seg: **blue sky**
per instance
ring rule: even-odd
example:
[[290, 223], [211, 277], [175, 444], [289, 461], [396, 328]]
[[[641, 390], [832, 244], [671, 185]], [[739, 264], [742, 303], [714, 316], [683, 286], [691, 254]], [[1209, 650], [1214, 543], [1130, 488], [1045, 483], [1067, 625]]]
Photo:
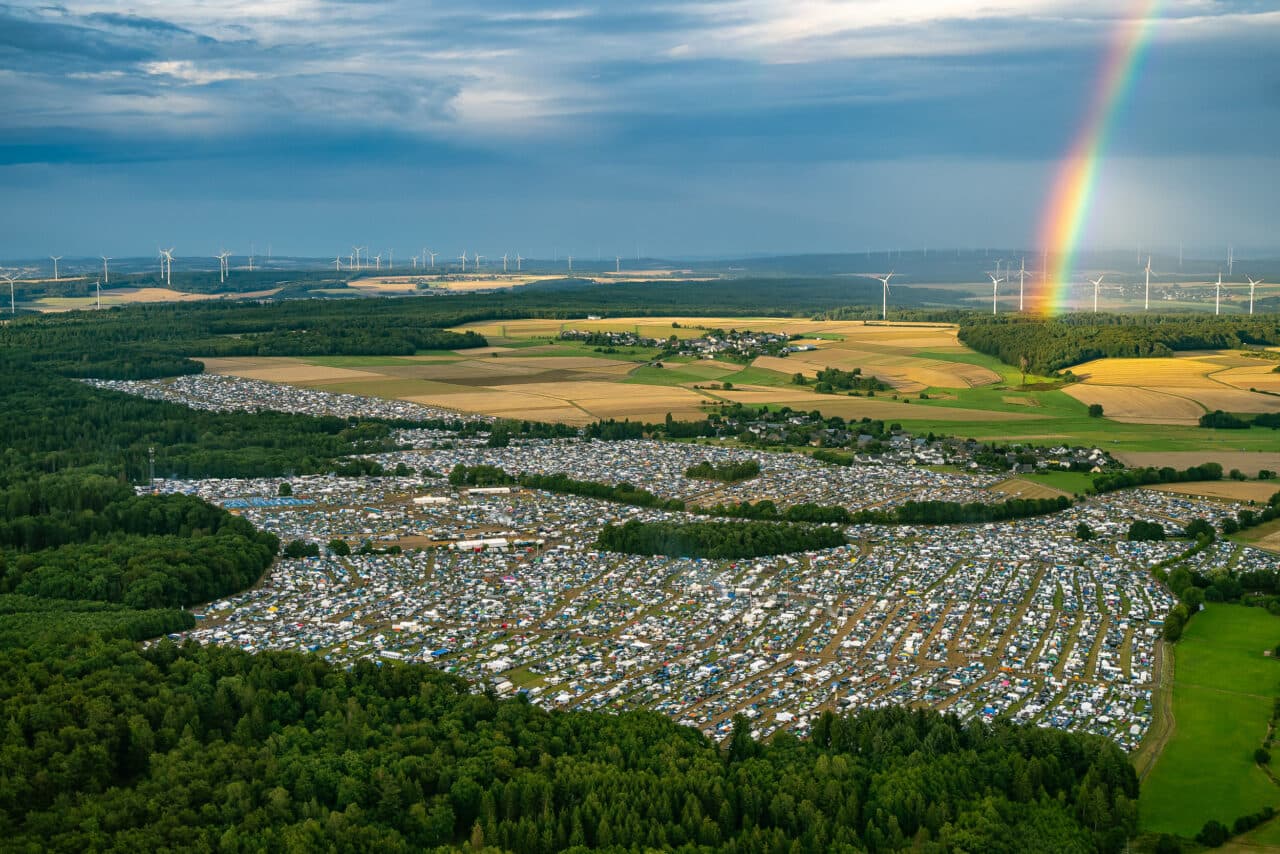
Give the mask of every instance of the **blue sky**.
[[[1138, 4], [1109, 0], [703, 0], [695, 2], [424, 2], [420, 0], [225, 0], [221, 2], [71, 0], [0, 5], [0, 256], [150, 254], [161, 242], [189, 255], [271, 244], [277, 253], [331, 255], [356, 243], [395, 249], [402, 258], [426, 245], [445, 251], [601, 254], [703, 255], [934, 246], [1030, 246], [1053, 168], [1077, 129], [1117, 17]], [[1280, 247], [1280, 2], [1167, 0], [1146, 65], [1115, 131], [1087, 239], [1097, 247]]]

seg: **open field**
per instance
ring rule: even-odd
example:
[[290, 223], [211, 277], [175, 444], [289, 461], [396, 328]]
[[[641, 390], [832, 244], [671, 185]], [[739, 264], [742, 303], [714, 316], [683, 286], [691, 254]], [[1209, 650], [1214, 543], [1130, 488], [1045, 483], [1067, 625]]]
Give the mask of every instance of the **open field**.
[[989, 487], [990, 491], [1003, 493], [1007, 495], [1028, 499], [1056, 498], [1065, 495], [1069, 496], [1071, 493], [1054, 487], [1045, 482], [1015, 477], [997, 483]]
[[1237, 817], [1280, 802], [1280, 791], [1254, 763], [1251, 755], [1264, 738], [1274, 696], [1280, 695], [1280, 661], [1262, 656], [1280, 640], [1280, 620], [1262, 609], [1211, 603], [1191, 621], [1176, 649], [1176, 671], [1173, 691], [1174, 733], [1143, 784], [1139, 806], [1143, 830], [1193, 836], [1209, 818], [1229, 824]]
[[362, 277], [349, 282], [349, 287], [367, 292], [400, 294], [420, 292], [419, 283], [425, 283], [432, 288], [454, 291], [490, 290], [516, 287], [540, 281], [564, 278], [560, 276], [513, 274], [508, 275], [487, 273], [479, 274], [452, 273], [445, 276], [441, 274]]
[[832, 336], [824, 339], [841, 341], [850, 346], [863, 343], [887, 345], [896, 349], [952, 348], [964, 352], [968, 351], [957, 339], [955, 326], [945, 324], [867, 323], [860, 321], [818, 321], [802, 318], [782, 318], [661, 316], [657, 317], [608, 318], [597, 320], [526, 319], [482, 322], [463, 326], [458, 329], [471, 329], [490, 337], [513, 338], [554, 337], [564, 330], [603, 331], [630, 331], [649, 337], [666, 338], [673, 334], [682, 338], [699, 337], [704, 329], [720, 328], [805, 335], [812, 339], [822, 336]]
[[[260, 291], [229, 294], [209, 294], [184, 292], [166, 288], [146, 287], [142, 288], [103, 288], [101, 294], [101, 303], [104, 308], [112, 306], [141, 303], [172, 302], [186, 302], [231, 299], [258, 299], [272, 296], [280, 289], [276, 288]], [[26, 306], [37, 311], [54, 312], [94, 308], [97, 304], [97, 295], [80, 297], [43, 297], [27, 301]]]
[[[675, 418], [699, 418], [719, 403], [781, 406], [855, 419], [870, 418], [899, 423], [908, 431], [970, 437], [983, 441], [1082, 444], [1107, 448], [1129, 464], [1189, 466], [1212, 460], [1255, 476], [1260, 468], [1280, 470], [1276, 433], [1267, 430], [1213, 431], [1195, 426], [1204, 406], [1186, 394], [1217, 403], [1217, 394], [1238, 395], [1269, 404], [1280, 399], [1252, 393], [1218, 381], [1218, 375], [1257, 381], [1257, 368], [1276, 364], [1239, 353], [1199, 353], [1167, 360], [1101, 360], [1092, 364], [1097, 379], [1147, 381], [1148, 362], [1162, 388], [1081, 383], [1058, 388], [1045, 378], [1029, 377], [1025, 388], [1019, 371], [959, 344], [954, 326], [942, 324], [888, 324], [783, 318], [665, 316], [593, 320], [521, 319], [479, 323], [468, 326], [490, 337], [493, 346], [463, 351], [440, 351], [400, 357], [210, 360], [210, 371], [388, 398], [401, 398], [466, 412], [583, 424], [599, 418], [662, 419], [669, 410]], [[629, 331], [652, 338], [696, 337], [713, 328], [787, 332], [819, 347], [783, 358], [761, 357], [748, 367], [724, 360], [674, 358], [659, 368], [649, 364], [656, 351], [625, 347], [606, 355], [585, 344], [557, 339], [562, 329]], [[791, 383], [791, 375], [830, 365], [877, 374], [900, 386], [871, 398], [819, 394]], [[1086, 404], [1094, 395], [1104, 404], [1106, 418], [1088, 418]]]
[[719, 276], [694, 276], [688, 271], [666, 270], [624, 270], [618, 272], [562, 273], [551, 274], [514, 272], [506, 273], [485, 271], [476, 273], [448, 272], [441, 270], [429, 273], [418, 272], [384, 276], [378, 275], [361, 277], [350, 282], [349, 287], [376, 294], [396, 294], [420, 292], [419, 282], [432, 289], [465, 292], [507, 289], [545, 281], [559, 281], [568, 278], [593, 281], [599, 283], [632, 283], [674, 278], [684, 281], [715, 281]]
[[1249, 391], [1251, 387], [1269, 391], [1280, 388], [1280, 374], [1273, 373], [1276, 362], [1233, 351], [1202, 351], [1164, 358], [1107, 358], [1080, 364], [1072, 368], [1073, 373], [1082, 378], [1082, 384], [1068, 388], [1067, 393], [1086, 404], [1101, 403], [1108, 418], [1132, 423], [1193, 424], [1204, 411], [1222, 410], [1239, 413], [1280, 412], [1280, 398]]
[[1248, 501], [1267, 502], [1280, 488], [1280, 481], [1250, 481], [1240, 482], [1228, 480], [1217, 481], [1180, 483], [1154, 486], [1148, 488], [1160, 491], [1214, 498], [1220, 498], [1236, 501]]
[[918, 345], [930, 346], [938, 342], [920, 338], [915, 338], [889, 348], [879, 341], [858, 340], [861, 348], [853, 349], [846, 344], [834, 342], [817, 350], [792, 354], [786, 358], [760, 357], [754, 362], [755, 366], [790, 373], [801, 372], [811, 377], [821, 370], [829, 367], [845, 370], [860, 368], [865, 375], [872, 375], [901, 391], [916, 392], [930, 388], [972, 387], [1000, 382], [1000, 375], [983, 366], [937, 360], [914, 355]]
[[[1228, 471], [1237, 468], [1250, 477], [1256, 477], [1260, 468], [1280, 472], [1280, 451], [1242, 451], [1216, 450], [1209, 454], [1202, 452], [1174, 451], [1122, 451], [1115, 453], [1115, 457], [1129, 466], [1172, 466], [1180, 469], [1199, 464], [1209, 459], [1218, 462]], [[1270, 440], [1268, 447], [1275, 448], [1275, 436], [1268, 431], [1255, 431], [1260, 435], [1266, 435]]]
[[1149, 389], [1133, 387], [1086, 385], [1075, 385], [1064, 388], [1064, 393], [1086, 405], [1100, 404], [1107, 419], [1128, 423], [1196, 425], [1200, 416], [1207, 412], [1204, 407], [1192, 400]]

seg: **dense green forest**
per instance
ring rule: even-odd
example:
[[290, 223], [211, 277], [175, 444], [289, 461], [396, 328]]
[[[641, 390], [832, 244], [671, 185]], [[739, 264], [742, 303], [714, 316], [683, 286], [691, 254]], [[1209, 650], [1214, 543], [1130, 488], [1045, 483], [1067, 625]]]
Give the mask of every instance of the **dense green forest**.
[[604, 525], [596, 543], [600, 549], [635, 554], [714, 558], [742, 558], [832, 548], [846, 543], [844, 535], [838, 528], [786, 523], [750, 521], [724, 522], [642, 522], [633, 520], [620, 525]]
[[966, 725], [931, 712], [891, 709], [842, 718], [824, 715], [804, 742], [784, 734], [765, 744], [752, 740], [741, 720], [727, 750], [655, 713], [598, 714], [548, 713], [525, 702], [469, 693], [464, 682], [423, 666], [361, 664], [346, 672], [311, 656], [161, 645], [147, 651], [116, 642], [87, 644], [60, 657], [0, 649], [0, 707], [8, 725], [0, 752], [0, 829], [10, 850], [329, 850], [406, 851], [466, 845], [534, 854], [569, 849], [789, 852], [923, 850], [1119, 852], [1136, 825], [1137, 778], [1120, 749], [1103, 739], [1002, 723]]
[[1172, 355], [1175, 351], [1239, 348], [1249, 345], [1280, 345], [1280, 315], [1231, 316], [1109, 315], [1079, 314], [1050, 319], [1012, 315], [995, 317], [973, 314], [964, 317], [960, 324], [959, 339], [974, 349], [1016, 367], [1025, 356], [1032, 372], [1043, 374], [1059, 371], [1080, 363], [1103, 357], [1151, 357]]

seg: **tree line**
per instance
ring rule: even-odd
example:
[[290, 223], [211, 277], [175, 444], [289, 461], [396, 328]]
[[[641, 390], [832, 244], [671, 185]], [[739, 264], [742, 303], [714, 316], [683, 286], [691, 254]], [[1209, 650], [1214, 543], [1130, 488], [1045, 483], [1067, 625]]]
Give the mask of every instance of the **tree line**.
[[1170, 356], [1179, 351], [1214, 349], [1234, 349], [1260, 345], [1271, 346], [1280, 345], [1280, 319], [1275, 315], [1229, 316], [1144, 315], [1140, 314], [1110, 315], [1081, 314], [1049, 319], [1007, 315], [994, 318], [976, 314], [965, 314], [960, 321], [959, 339], [971, 348], [1016, 367], [1024, 357], [1031, 372], [1050, 374], [1087, 361], [1107, 357], [1153, 357]]

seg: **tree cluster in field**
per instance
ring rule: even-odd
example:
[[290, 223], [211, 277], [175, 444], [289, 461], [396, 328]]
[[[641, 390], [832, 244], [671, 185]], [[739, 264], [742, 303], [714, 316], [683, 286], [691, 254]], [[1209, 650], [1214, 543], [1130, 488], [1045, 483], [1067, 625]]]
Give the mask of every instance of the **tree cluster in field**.
[[726, 749], [654, 712], [552, 714], [524, 702], [471, 693], [463, 681], [422, 665], [360, 663], [346, 671], [313, 656], [167, 644], [146, 651], [119, 642], [99, 643], [47, 657], [0, 649], [8, 689], [0, 693], [0, 710], [10, 727], [0, 752], [6, 773], [0, 791], [0, 816], [8, 846], [18, 850], [373, 850], [393, 852], [469, 847], [543, 854], [561, 850], [634, 850], [855, 852], [925, 849], [983, 851], [1120, 851], [1136, 827], [1137, 778], [1119, 748], [1102, 738], [1004, 723], [965, 723], [927, 711], [894, 708], [818, 719], [808, 740], [782, 733], [767, 744], [753, 740], [741, 718]]
[[486, 464], [480, 464], [473, 466], [469, 466], [459, 463], [449, 472], [448, 481], [452, 487], [485, 487], [510, 485], [516, 482], [515, 478], [499, 467]]
[[[886, 391], [893, 387], [871, 375], [864, 376], [860, 367], [847, 370], [829, 367], [818, 371], [813, 381], [815, 393], [831, 393], [852, 391], [865, 392]], [[792, 377], [792, 383], [796, 385], [809, 385], [809, 379], [802, 373], [797, 372]]]
[[852, 521], [859, 524], [897, 525], [981, 523], [997, 522], [1043, 515], [1068, 509], [1073, 502], [1066, 495], [1052, 498], [1012, 498], [1000, 503], [931, 501], [910, 501], [885, 509], [864, 509], [853, 514]]
[[1127, 540], [1132, 541], [1163, 541], [1166, 537], [1166, 532], [1163, 526], [1159, 522], [1143, 520], [1134, 520], [1130, 525], [1127, 532]]
[[632, 520], [621, 525], [607, 524], [601, 530], [595, 545], [602, 550], [642, 555], [726, 559], [745, 558], [826, 549], [846, 544], [846, 540], [839, 528], [789, 523], [752, 521], [715, 522], [643, 522]]
[[687, 468], [684, 474], [689, 478], [709, 480], [725, 483], [736, 483], [752, 479], [760, 474], [761, 468], [757, 460], [745, 460], [717, 465], [709, 461], [705, 460]]
[[1241, 348], [1253, 345], [1280, 346], [1280, 319], [1273, 315], [1203, 317], [1199, 316], [1127, 315], [1077, 315], [1048, 319], [1008, 315], [994, 318], [967, 314], [960, 322], [959, 339], [971, 348], [1016, 367], [1024, 357], [1031, 371], [1041, 374], [1050, 374], [1087, 361], [1107, 357], [1155, 357], [1170, 356], [1179, 351]]
[[1215, 429], [1248, 429], [1254, 426], [1280, 429], [1280, 412], [1270, 413], [1261, 413], [1248, 417], [1218, 410], [1199, 416], [1199, 427]]
[[642, 507], [657, 508], [673, 511], [682, 511], [686, 509], [685, 502], [679, 499], [666, 499], [625, 482], [614, 485], [573, 479], [564, 474], [535, 474], [523, 473], [518, 476], [518, 482], [522, 487], [563, 494], [571, 494]]
[[1134, 487], [1187, 482], [1220, 480], [1223, 475], [1223, 468], [1219, 463], [1207, 462], [1181, 471], [1171, 467], [1151, 467], [1126, 469], [1096, 474], [1093, 479], [1093, 492], [1100, 494]]

